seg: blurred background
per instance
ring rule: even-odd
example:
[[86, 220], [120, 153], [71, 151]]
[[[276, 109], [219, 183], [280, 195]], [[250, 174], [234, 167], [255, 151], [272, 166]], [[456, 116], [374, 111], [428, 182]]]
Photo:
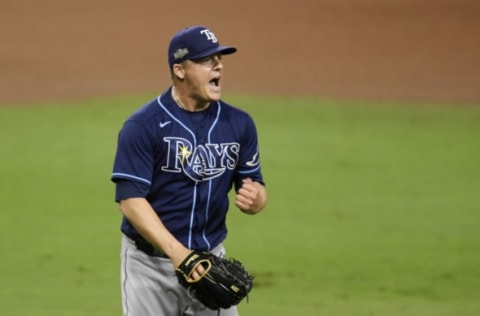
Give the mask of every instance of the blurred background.
[[370, 99], [440, 100], [467, 102], [480, 100], [480, 2], [475, 0], [290, 0], [232, 1], [210, 0], [205, 1], [143, 0], [83, 0], [0, 0], [0, 103], [16, 103], [90, 96], [125, 94], [141, 92], [161, 91], [169, 82], [166, 55], [169, 40], [177, 30], [189, 25], [200, 24], [210, 27], [222, 44], [238, 46], [238, 54], [226, 59], [225, 90], [242, 93], [318, 95], [329, 98]]
[[229, 236], [225, 242], [231, 256], [241, 259], [256, 277], [250, 301], [239, 306], [242, 315], [307, 316], [475, 316], [480, 315], [480, 211], [480, 0], [207, 0], [203, 1], [143, 0], [0, 0], [0, 255], [0, 316], [112, 316], [121, 314], [119, 275], [120, 214], [114, 201], [114, 187], [110, 180], [118, 130], [131, 112], [164, 90], [170, 84], [166, 53], [170, 38], [184, 26], [201, 24], [213, 29], [221, 44], [236, 46], [239, 52], [224, 58], [223, 100], [249, 111], [257, 124], [269, 201], [266, 210], [256, 216], [246, 216], [232, 207], [228, 217]]

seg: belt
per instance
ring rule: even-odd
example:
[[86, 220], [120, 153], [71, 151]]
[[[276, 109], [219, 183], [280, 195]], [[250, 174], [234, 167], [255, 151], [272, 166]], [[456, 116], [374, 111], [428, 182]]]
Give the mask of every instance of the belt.
[[136, 248], [141, 251], [150, 256], [156, 257], [167, 258], [169, 257], [163, 252], [155, 248], [150, 244], [148, 243], [135, 241]]

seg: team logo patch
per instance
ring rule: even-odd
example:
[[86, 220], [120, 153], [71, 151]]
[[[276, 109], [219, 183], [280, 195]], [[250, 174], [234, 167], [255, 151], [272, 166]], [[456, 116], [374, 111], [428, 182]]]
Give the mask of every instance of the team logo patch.
[[174, 57], [176, 60], [181, 59], [183, 59], [189, 52], [188, 48], [180, 48], [182, 49], [178, 49], [174, 54]]
[[256, 152], [253, 156], [251, 160], [246, 163], [247, 166], [252, 167], [258, 166], [260, 163], [260, 161], [259, 150], [257, 146], [257, 150]]

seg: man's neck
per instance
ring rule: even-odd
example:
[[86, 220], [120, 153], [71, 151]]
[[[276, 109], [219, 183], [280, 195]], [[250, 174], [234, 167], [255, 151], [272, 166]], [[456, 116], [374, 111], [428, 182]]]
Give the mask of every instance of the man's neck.
[[191, 112], [195, 112], [204, 110], [208, 108], [210, 104], [210, 102], [206, 101], [199, 102], [199, 101], [193, 98], [192, 98], [185, 94], [182, 94], [180, 89], [178, 87], [172, 86], [171, 94], [173, 99], [179, 108], [183, 109], [183, 110]]

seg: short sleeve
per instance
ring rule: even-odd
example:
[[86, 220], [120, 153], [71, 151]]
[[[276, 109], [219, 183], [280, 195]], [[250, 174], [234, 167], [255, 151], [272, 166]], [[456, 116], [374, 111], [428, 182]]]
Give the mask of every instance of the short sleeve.
[[260, 154], [257, 132], [255, 124], [252, 118], [248, 116], [244, 126], [244, 133], [241, 139], [241, 149], [235, 177], [235, 185], [237, 189], [241, 184], [241, 180], [245, 178], [250, 178], [254, 181], [259, 182], [263, 184], [263, 177], [261, 173]]
[[113, 170], [111, 179], [114, 183], [120, 180], [128, 180], [142, 183], [150, 186], [152, 181], [153, 167], [153, 146], [151, 137], [148, 134], [145, 128], [135, 121], [127, 121], [124, 125], [119, 133], [118, 140], [117, 149], [115, 157]]

